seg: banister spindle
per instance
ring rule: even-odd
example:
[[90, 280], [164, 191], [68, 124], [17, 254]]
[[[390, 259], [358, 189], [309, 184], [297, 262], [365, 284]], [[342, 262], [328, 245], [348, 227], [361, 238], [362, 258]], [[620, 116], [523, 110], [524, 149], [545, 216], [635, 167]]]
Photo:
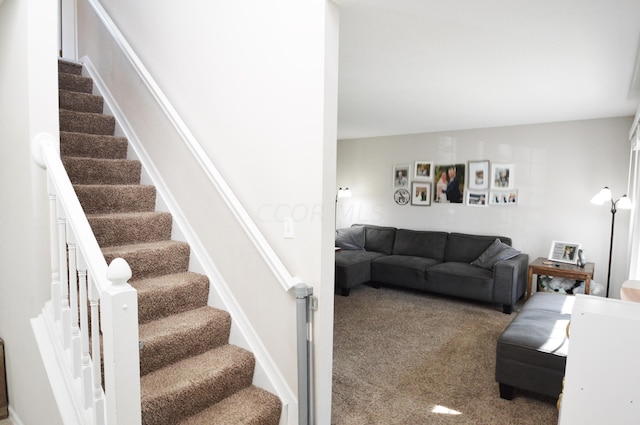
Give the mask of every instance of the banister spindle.
[[77, 251], [75, 234], [67, 223], [68, 254], [69, 274], [69, 289], [70, 311], [70, 328], [71, 350], [70, 350], [72, 371], [74, 378], [80, 377], [81, 363], [81, 344], [79, 332], [79, 320], [78, 309], [79, 305], [78, 292], [77, 269]]
[[81, 356], [81, 383], [83, 398], [83, 403], [85, 408], [92, 406], [92, 376], [89, 345], [90, 347], [89, 334], [89, 327], [88, 306], [89, 302], [87, 286], [88, 286], [86, 261], [82, 252], [78, 252], [78, 271], [80, 308]]
[[66, 225], [66, 217], [63, 206], [58, 201], [58, 242], [59, 264], [60, 286], [61, 333], [63, 338], [63, 344], [65, 349], [70, 348], [70, 320], [68, 282], [67, 244]]

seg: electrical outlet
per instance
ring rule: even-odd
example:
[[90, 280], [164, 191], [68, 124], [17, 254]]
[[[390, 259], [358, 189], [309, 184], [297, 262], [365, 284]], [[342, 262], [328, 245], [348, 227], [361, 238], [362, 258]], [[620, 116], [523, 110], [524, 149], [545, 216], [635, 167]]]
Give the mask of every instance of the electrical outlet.
[[294, 237], [294, 230], [293, 219], [290, 217], [288, 217], [284, 219], [284, 237], [288, 239], [293, 239]]

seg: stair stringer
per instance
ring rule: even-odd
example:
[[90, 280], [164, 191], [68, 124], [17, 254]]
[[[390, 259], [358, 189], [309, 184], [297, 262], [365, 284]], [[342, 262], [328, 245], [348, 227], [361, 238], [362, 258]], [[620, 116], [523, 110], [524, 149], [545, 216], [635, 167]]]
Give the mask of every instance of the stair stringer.
[[102, 96], [104, 100], [104, 113], [115, 117], [116, 122], [115, 135], [126, 137], [129, 143], [128, 159], [136, 159], [142, 163], [141, 183], [156, 186], [156, 211], [170, 212], [173, 218], [172, 239], [188, 243], [191, 248], [189, 270], [206, 275], [210, 281], [208, 305], [228, 312], [232, 318], [229, 342], [252, 352], [256, 361], [253, 379], [253, 384], [277, 395], [282, 402], [282, 412], [280, 425], [295, 424], [298, 419], [298, 403], [296, 395], [287, 383], [236, 299], [232, 293], [228, 284], [211, 259], [197, 235], [190, 225], [188, 220], [147, 153], [132, 127], [89, 57], [85, 56], [78, 61], [83, 63], [83, 73], [94, 80], [94, 94]]

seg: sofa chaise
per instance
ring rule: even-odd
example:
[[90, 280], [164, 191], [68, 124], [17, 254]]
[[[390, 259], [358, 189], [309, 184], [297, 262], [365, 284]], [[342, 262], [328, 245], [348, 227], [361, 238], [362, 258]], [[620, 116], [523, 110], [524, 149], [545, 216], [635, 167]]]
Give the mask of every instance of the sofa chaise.
[[512, 248], [510, 237], [475, 235], [434, 231], [421, 231], [370, 225], [355, 224], [349, 228], [336, 231], [336, 246], [341, 249], [335, 254], [335, 286], [338, 293], [347, 296], [351, 288], [364, 283], [370, 283], [377, 287], [381, 284], [415, 289], [500, 304], [504, 313], [511, 313], [513, 306], [523, 295], [526, 288], [528, 256]]

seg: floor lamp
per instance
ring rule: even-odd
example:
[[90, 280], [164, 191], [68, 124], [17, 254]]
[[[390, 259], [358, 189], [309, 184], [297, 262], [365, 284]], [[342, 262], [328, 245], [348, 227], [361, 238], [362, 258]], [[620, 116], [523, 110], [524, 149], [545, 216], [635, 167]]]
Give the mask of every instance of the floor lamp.
[[602, 205], [606, 203], [604, 202], [611, 201], [611, 215], [612, 213], [610, 244], [608, 269], [606, 289], [606, 296], [608, 299], [609, 291], [612, 258], [613, 241], [614, 235], [615, 215], [618, 209], [631, 209], [632, 205], [631, 201], [626, 194], [617, 200], [613, 200], [611, 192], [608, 187], [605, 187], [591, 199], [591, 204]]
[[338, 199], [341, 198], [348, 198], [352, 197], [352, 192], [348, 189], [350, 188], [339, 188], [336, 194], [335, 203], [335, 214], [334, 218], [336, 227], [337, 225], [337, 213]]

